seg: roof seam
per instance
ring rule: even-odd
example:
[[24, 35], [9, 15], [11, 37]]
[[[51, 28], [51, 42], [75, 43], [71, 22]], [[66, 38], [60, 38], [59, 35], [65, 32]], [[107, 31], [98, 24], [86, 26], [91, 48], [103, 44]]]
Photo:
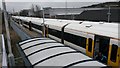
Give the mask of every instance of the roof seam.
[[69, 47], [67, 46], [62, 46], [58, 45], [60, 46], [56, 45], [58, 46], [54, 46], [41, 49], [32, 53], [27, 55], [27, 57], [28, 57], [34, 54], [42, 51], [45, 50], [53, 48], [64, 47]]
[[22, 50], [25, 50], [38, 45], [49, 43], [59, 43], [55, 41], [52, 42], [45, 42], [36, 44], [25, 48]]

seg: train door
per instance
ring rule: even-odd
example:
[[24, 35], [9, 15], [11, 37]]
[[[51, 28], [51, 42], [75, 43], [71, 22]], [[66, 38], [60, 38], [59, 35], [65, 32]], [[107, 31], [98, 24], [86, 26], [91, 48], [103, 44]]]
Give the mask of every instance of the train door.
[[49, 38], [48, 37], [48, 30], [49, 26], [47, 24], [45, 27], [45, 37]]
[[86, 49], [86, 55], [90, 57], [93, 57], [94, 47], [94, 35], [90, 34], [87, 34], [87, 38]]
[[42, 23], [42, 33], [43, 37], [48, 37], [48, 26], [47, 25], [43, 25]]
[[119, 66], [120, 62], [120, 47], [117, 46], [119, 46], [118, 42], [119, 43], [120, 43], [120, 42], [117, 41], [119, 40], [117, 40], [111, 39], [110, 42], [109, 54], [108, 61], [108, 65], [113, 66]]
[[97, 36], [95, 36], [94, 45], [94, 57], [96, 60], [96, 56], [100, 53], [102, 54], [102, 56], [106, 57], [106, 59], [102, 61], [100, 61], [106, 64], [107, 64], [108, 55], [109, 51], [109, 46], [110, 38], [102, 36], [95, 35]]

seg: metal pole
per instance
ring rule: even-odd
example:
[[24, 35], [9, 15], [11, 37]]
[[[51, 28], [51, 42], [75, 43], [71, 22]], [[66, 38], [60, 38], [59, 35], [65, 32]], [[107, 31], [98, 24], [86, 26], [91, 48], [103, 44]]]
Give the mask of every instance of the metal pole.
[[2, 2], [4, 14], [5, 25], [7, 37], [8, 48], [9, 52], [8, 57], [8, 61], [10, 65], [10, 67], [13, 66], [15, 66], [14, 56], [12, 52], [11, 45], [10, 35], [9, 32], [8, 19], [7, 14], [5, 1], [3, 0]]
[[45, 24], [44, 21], [45, 23], [44, 18], [44, 8], [43, 10], [43, 35], [45, 38]]
[[73, 21], [74, 19], [74, 13], [73, 15]]
[[108, 22], [110, 22], [110, 15], [111, 15], [110, 11], [110, 7], [109, 5], [108, 17]]
[[111, 7], [115, 6], [114, 7], [120, 6], [118, 5], [106, 5], [104, 6], [108, 6], [108, 14], [107, 12], [108, 16], [108, 22], [110, 22], [110, 18], [111, 12]]
[[66, 0], [65, 7], [66, 5], [66, 10], [65, 17], [67, 20], [67, 0]]

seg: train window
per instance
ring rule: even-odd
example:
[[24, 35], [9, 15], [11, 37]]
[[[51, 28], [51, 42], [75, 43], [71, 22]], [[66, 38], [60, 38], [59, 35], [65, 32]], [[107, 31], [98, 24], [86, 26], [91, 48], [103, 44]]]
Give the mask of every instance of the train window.
[[86, 48], [86, 38], [75, 35], [71, 34], [65, 32], [64, 35], [64, 40], [65, 40], [72, 43], [81, 47]]
[[32, 23], [32, 27], [33, 27], [42, 31], [43, 28], [41, 28], [43, 27]]
[[111, 61], [116, 62], [117, 54], [118, 46], [114, 44], [112, 44], [112, 47], [110, 59]]
[[59, 38], [61, 38], [61, 31], [56, 30], [49, 28], [48, 32], [49, 31], [48, 33]]
[[91, 52], [92, 50], [92, 39], [90, 37], [88, 40], [88, 51]]

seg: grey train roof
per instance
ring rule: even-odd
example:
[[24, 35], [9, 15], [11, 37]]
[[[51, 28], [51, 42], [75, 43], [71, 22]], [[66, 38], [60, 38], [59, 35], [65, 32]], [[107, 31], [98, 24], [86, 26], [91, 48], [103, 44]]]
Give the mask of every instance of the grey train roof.
[[69, 66], [67, 67], [72, 66], [98, 66], [102, 67], [103, 66], [107, 66], [103, 64], [87, 56], [86, 56], [80, 52], [73, 49], [69, 47], [55, 41], [47, 38], [31, 38], [33, 39], [29, 39], [22, 42], [18, 43], [18, 46], [17, 46], [23, 58], [24, 56], [24, 59], [27, 59], [25, 60], [24, 61], [28, 60], [27, 61], [26, 65], [28, 62], [31, 66], [35, 67], [33, 66]]
[[[120, 40], [118, 31], [120, 28], [119, 26], [120, 24], [112, 22], [111, 23], [105, 22], [97, 22], [87, 21], [83, 21], [69, 20], [65, 20], [55, 19], [51, 19], [45, 18], [45, 22], [44, 23], [50, 26], [49, 27], [49, 28], [53, 28], [54, 27], [52, 26], [56, 26], [54, 28], [58, 29], [62, 28], [62, 27], [68, 23], [71, 23], [69, 25], [65, 27], [67, 29], [81, 31], [86, 32], [92, 34], [90, 33], [100, 35], [104, 36], [109, 37]], [[33, 23], [37, 25], [41, 25], [42, 22], [43, 24], [43, 19], [41, 18], [28, 17], [16, 16], [11, 16], [14, 18], [20, 19], [28, 22], [31, 21]], [[88, 26], [92, 26], [90, 28], [86, 27]], [[81, 25], [80, 23], [81, 21]]]

